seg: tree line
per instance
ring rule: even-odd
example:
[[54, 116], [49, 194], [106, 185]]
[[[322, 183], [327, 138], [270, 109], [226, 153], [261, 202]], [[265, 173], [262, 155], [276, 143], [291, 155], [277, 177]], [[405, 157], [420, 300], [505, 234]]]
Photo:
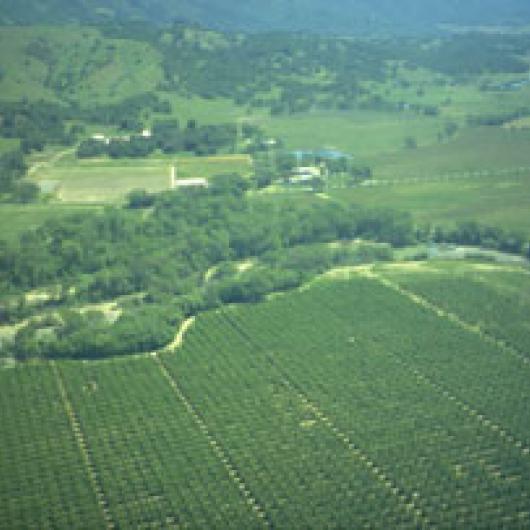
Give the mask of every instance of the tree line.
[[248, 150], [249, 145], [259, 146], [263, 135], [258, 128], [248, 125], [243, 126], [240, 133], [236, 124], [201, 125], [195, 120], [191, 119], [187, 121], [185, 127], [181, 128], [178, 118], [161, 121], [156, 121], [147, 136], [140, 134], [129, 135], [124, 138], [118, 137], [103, 141], [99, 139], [88, 139], [81, 142], [77, 150], [77, 157], [84, 158], [103, 156], [109, 156], [113, 158], [132, 157], [147, 157], [157, 149], [167, 154], [171, 153], [188, 152], [193, 153], [198, 156], [212, 155], [221, 151], [228, 152], [234, 152], [239, 148], [238, 143], [243, 142]]
[[[431, 241], [483, 246], [529, 256], [528, 239], [520, 235], [471, 223], [464, 223], [452, 229], [437, 227], [417, 228], [408, 214], [386, 210], [368, 210], [358, 206], [318, 200], [299, 201], [246, 194], [250, 182], [237, 175], [223, 175], [214, 179], [208, 189], [170, 191], [150, 196], [148, 203], [131, 203], [123, 208], [109, 207], [99, 213], [83, 214], [48, 221], [38, 229], [24, 233], [16, 244], [0, 244], [0, 290], [4, 295], [0, 310], [0, 322], [7, 323], [28, 319], [17, 333], [13, 343], [4, 347], [4, 353], [20, 358], [92, 358], [154, 350], [168, 344], [182, 318], [228, 303], [257, 302], [271, 292], [294, 288], [331, 266], [392, 259], [392, 248]], [[28, 302], [24, 294], [29, 289], [51, 287], [56, 294], [38, 306]], [[90, 310], [91, 304], [111, 300], [118, 302], [121, 312], [114, 320], [98, 310]], [[362, 245], [327, 245], [332, 242], [360, 239], [373, 242]], [[138, 208], [150, 207], [150, 215], [139, 215]], [[241, 269], [238, 264], [247, 261], [254, 266]]]
[[[260, 300], [270, 291], [295, 287], [319, 270], [323, 263], [337, 263], [342, 259], [323, 250], [313, 264], [309, 257], [281, 255], [296, 246], [362, 237], [397, 245], [408, 244], [414, 240], [414, 229], [409, 216], [391, 212], [368, 212], [356, 207], [348, 207], [317, 201], [306, 204], [291, 201], [279, 202], [246, 196], [247, 181], [231, 174], [214, 181], [209, 189], [166, 192], [156, 196], [149, 217], [139, 216], [134, 209], [108, 208], [99, 214], [78, 214], [66, 219], [48, 221], [36, 230], [25, 233], [15, 245], [5, 243], [0, 246], [0, 287], [5, 296], [0, 312], [2, 322], [11, 322], [36, 313], [49, 315], [48, 321], [35, 316], [19, 332], [9, 351], [15, 356], [64, 357], [88, 358], [158, 348], [166, 344], [179, 319], [222, 303]], [[114, 323], [90, 312], [73, 315], [72, 308], [116, 298], [122, 300], [123, 313]], [[219, 276], [204, 284], [205, 273], [212, 266], [229, 267], [231, 262], [267, 256], [256, 270], [241, 274]], [[58, 294], [41, 307], [34, 307], [26, 301], [23, 293], [29, 289], [46, 287], [53, 284]], [[305, 258], [306, 266], [299, 265]]]

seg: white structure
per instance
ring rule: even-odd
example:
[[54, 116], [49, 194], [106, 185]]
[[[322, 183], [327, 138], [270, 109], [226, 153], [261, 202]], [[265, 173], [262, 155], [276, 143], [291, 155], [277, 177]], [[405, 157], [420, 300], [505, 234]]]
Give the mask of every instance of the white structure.
[[203, 178], [189, 178], [187, 179], [176, 179], [174, 182], [174, 188], [195, 187], [208, 187], [208, 183], [207, 179]]
[[151, 138], [152, 136], [152, 131], [149, 129], [144, 129], [141, 134], [142, 137], [145, 138]]
[[310, 177], [312, 178], [321, 176], [321, 172], [320, 168], [313, 166], [310, 166], [306, 167], [297, 167], [292, 170], [292, 175], [295, 176], [305, 176]]
[[177, 169], [175, 165], [172, 165], [170, 173], [170, 189], [189, 187], [205, 187], [205, 188], [209, 186], [208, 180], [204, 178], [195, 178], [177, 179]]

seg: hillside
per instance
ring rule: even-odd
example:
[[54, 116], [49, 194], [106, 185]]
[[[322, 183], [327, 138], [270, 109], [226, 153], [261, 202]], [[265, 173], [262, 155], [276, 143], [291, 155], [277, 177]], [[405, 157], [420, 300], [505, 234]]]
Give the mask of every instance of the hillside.
[[427, 32], [435, 30], [437, 25], [444, 23], [471, 25], [519, 25], [530, 22], [530, 5], [522, 0], [450, 0], [442, 3], [435, 0], [403, 0], [398, 3], [390, 0], [369, 1], [365, 0], [292, 0], [288, 1], [276, 0], [265, 3], [255, 0], [242, 3], [235, 0], [225, 0], [221, 2], [214, 0], [113, 0], [103, 3], [93, 0], [52, 0], [44, 4], [35, 0], [2, 0], [0, 22], [6, 24], [18, 24], [86, 22], [99, 22], [112, 19], [117, 20], [134, 19], [166, 24], [177, 18], [200, 23], [215, 28], [234, 30], [267, 31], [272, 29], [301, 30], [339, 34], [398, 32]]
[[162, 79], [161, 56], [150, 44], [129, 39], [111, 39], [103, 37], [99, 30], [86, 27], [82, 29], [70, 26], [58, 28], [54, 27], [0, 27], [0, 66], [2, 73], [0, 77], [1, 100], [18, 100], [25, 98], [32, 100], [42, 99], [55, 101], [76, 100], [94, 103], [121, 100], [136, 94], [151, 91]]

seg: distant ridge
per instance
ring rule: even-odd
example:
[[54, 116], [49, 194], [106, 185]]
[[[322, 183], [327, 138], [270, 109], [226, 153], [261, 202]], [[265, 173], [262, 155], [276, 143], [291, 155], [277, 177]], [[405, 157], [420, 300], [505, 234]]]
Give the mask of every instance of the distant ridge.
[[284, 0], [189, 0], [45, 0], [0, 0], [0, 24], [15, 24], [94, 23], [112, 20], [143, 20], [159, 24], [166, 24], [177, 18], [218, 29], [256, 31], [281, 30], [347, 34], [400, 33], [425, 33], [435, 31], [440, 24], [477, 25], [521, 25], [530, 23], [530, 2], [526, 0]]

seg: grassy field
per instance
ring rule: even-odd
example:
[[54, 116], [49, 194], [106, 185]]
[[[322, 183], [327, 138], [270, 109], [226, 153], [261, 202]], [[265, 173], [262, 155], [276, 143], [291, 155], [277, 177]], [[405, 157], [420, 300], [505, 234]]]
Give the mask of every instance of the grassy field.
[[134, 189], [141, 188], [151, 192], [158, 192], [169, 188], [170, 182], [169, 167], [161, 165], [133, 167], [129, 166], [119, 167], [89, 167], [53, 168], [40, 174], [38, 181], [43, 188], [52, 191], [53, 195], [62, 202], [73, 203], [92, 203], [115, 202], [124, 198], [127, 193]]
[[0, 137], [0, 155], [6, 152], [8, 152], [19, 147], [20, 143], [21, 142], [17, 139], [3, 138]]
[[[309, 287], [262, 303], [203, 314], [192, 324], [177, 355], [142, 356], [87, 363], [66, 362], [29, 364], [0, 370], [1, 398], [7, 428], [1, 430], [0, 528], [36, 527], [73, 528], [81, 521], [98, 526], [187, 528], [368, 528], [466, 530], [473, 528], [530, 528], [528, 501], [530, 435], [527, 351], [504, 346], [497, 338], [525, 346], [529, 300], [530, 277], [524, 269], [480, 264], [435, 262], [394, 264], [333, 270]], [[505, 317], [492, 310], [499, 303], [509, 311]], [[505, 327], [498, 318], [512, 321]], [[450, 292], [442, 286], [452, 281]]]
[[525, 74], [488, 74], [478, 75], [465, 83], [456, 83], [446, 76], [421, 68], [410, 70], [403, 67], [399, 67], [395, 78], [391, 78], [384, 82], [370, 82], [365, 84], [372, 94], [376, 94], [387, 101], [412, 105], [433, 105], [439, 108], [441, 117], [463, 123], [468, 115], [486, 114], [508, 112], [518, 108], [526, 106], [530, 95], [530, 87], [526, 86], [519, 90], [511, 91], [487, 91], [479, 89], [482, 84], [498, 85], [518, 79], [526, 79]]
[[444, 122], [441, 118], [420, 116], [407, 113], [393, 113], [369, 111], [353, 111], [349, 112], [317, 112], [291, 116], [269, 117], [257, 117], [255, 123], [261, 126], [272, 136], [283, 139], [288, 148], [317, 149], [325, 147], [343, 151], [361, 159], [383, 153], [403, 151], [407, 136], [415, 137], [419, 146], [435, 144], [438, 132], [444, 127]]
[[230, 155], [206, 157], [197, 157], [185, 156], [181, 157], [158, 155], [143, 159], [112, 159], [102, 158], [79, 160], [72, 153], [57, 161], [57, 164], [43, 165], [33, 173], [32, 178], [45, 190], [52, 193], [56, 198], [65, 203], [97, 203], [120, 202], [130, 190], [141, 188], [151, 192], [163, 191], [170, 188], [170, 166], [177, 165], [177, 178], [211, 178], [216, 175], [235, 172], [247, 176], [251, 171], [250, 157], [243, 155]]
[[476, 221], [488, 225], [521, 232], [530, 237], [530, 172], [520, 176], [490, 177], [429, 182], [404, 183], [393, 185], [368, 186], [345, 189], [331, 189], [326, 193], [342, 202], [349, 202], [372, 208], [387, 208], [410, 212], [417, 223], [422, 224], [431, 223], [449, 225], [464, 221]]
[[491, 171], [512, 170], [517, 168], [530, 166], [530, 130], [509, 130], [498, 127], [482, 127], [464, 129], [451, 141], [413, 149], [403, 150], [396, 153], [370, 157], [366, 161], [372, 168], [376, 179], [393, 179], [417, 177], [423, 177], [430, 178], [448, 173], [463, 173], [471, 171]]

